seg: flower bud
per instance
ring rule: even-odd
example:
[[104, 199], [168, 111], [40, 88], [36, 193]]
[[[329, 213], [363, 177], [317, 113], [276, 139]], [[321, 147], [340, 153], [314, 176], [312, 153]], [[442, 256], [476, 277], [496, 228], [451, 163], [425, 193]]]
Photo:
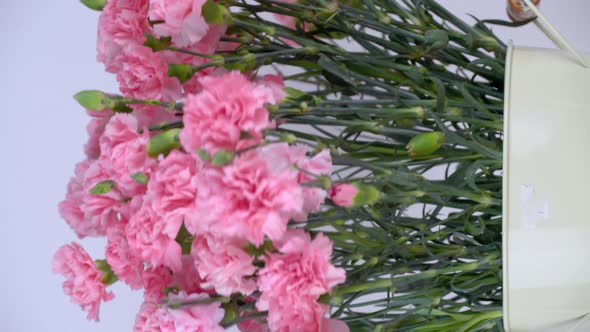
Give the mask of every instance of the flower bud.
[[114, 108], [116, 106], [116, 102], [106, 94], [103, 92], [95, 90], [86, 90], [77, 93], [74, 98], [80, 105], [88, 110], [93, 111], [101, 111]]
[[151, 138], [148, 144], [147, 148], [147, 152], [150, 157], [156, 158], [160, 155], [167, 155], [171, 150], [180, 148], [181, 147], [179, 138], [179, 134], [182, 129], [176, 128], [164, 132], [157, 135]]
[[169, 64], [168, 67], [168, 73], [167, 73], [169, 77], [175, 77], [179, 79], [181, 83], [183, 83], [189, 80], [193, 77], [194, 73], [193, 66], [188, 64]]
[[102, 11], [105, 6], [106, 6], [107, 0], [80, 0], [80, 2], [90, 9], [98, 11]]
[[228, 10], [224, 6], [217, 3], [211, 0], [207, 0], [202, 7], [202, 15], [206, 22], [210, 24], [221, 25], [226, 25], [230, 23], [232, 19], [231, 15]]
[[410, 140], [406, 147], [408, 154], [412, 157], [419, 157], [426, 156], [431, 154], [440, 148], [444, 142], [446, 136], [441, 132], [429, 132], [431, 133], [426, 133], [416, 136]]
[[381, 195], [377, 188], [373, 186], [360, 183], [341, 183], [333, 186], [330, 190], [330, 197], [335, 205], [343, 207], [357, 207], [374, 204], [376, 202], [380, 199]]
[[[526, 5], [522, 0], [508, 0], [507, 13], [510, 18], [513, 22], [520, 22], [525, 21], [532, 18], [536, 16]], [[540, 0], [532, 0], [532, 3], [536, 6], [540, 5]]]

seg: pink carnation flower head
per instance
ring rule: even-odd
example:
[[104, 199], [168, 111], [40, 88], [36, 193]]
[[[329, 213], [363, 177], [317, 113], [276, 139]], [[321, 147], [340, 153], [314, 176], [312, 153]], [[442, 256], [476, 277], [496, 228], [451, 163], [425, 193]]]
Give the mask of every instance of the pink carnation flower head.
[[152, 208], [152, 204], [149, 201], [144, 203], [141, 207], [131, 218], [126, 227], [127, 240], [131, 249], [145, 261], [149, 262], [153, 266], [165, 265], [175, 271], [180, 271], [182, 268], [182, 253], [180, 245], [175, 240], [181, 226], [180, 222], [169, 221], [156, 214]]
[[159, 320], [160, 319], [158, 309], [159, 311], [159, 307], [156, 303], [150, 302], [144, 302], [141, 306], [139, 311], [136, 317], [133, 332], [161, 332]]
[[186, 151], [196, 154], [196, 149], [201, 148], [212, 154], [222, 149], [232, 151], [258, 143], [262, 140], [262, 130], [271, 127], [268, 112], [264, 105], [278, 102], [271, 88], [252, 82], [239, 72], [231, 72], [218, 77], [209, 76], [199, 79], [203, 89], [199, 94], [186, 96], [184, 107], [184, 128], [180, 135], [181, 142]]
[[147, 155], [147, 145], [149, 141], [149, 135], [147, 132], [143, 134], [138, 134], [138, 125], [137, 120], [133, 115], [127, 114], [117, 114], [111, 118], [106, 127], [104, 135], [100, 139], [101, 154], [100, 161], [115, 182], [118, 188], [129, 197], [132, 197], [144, 193], [146, 189], [145, 184], [139, 183], [133, 179], [132, 175], [142, 173], [149, 177], [157, 165], [156, 161]]
[[125, 230], [125, 224], [121, 222], [110, 227], [107, 231], [108, 242], [107, 243], [105, 257], [112, 270], [118, 278], [126, 283], [133, 289], [140, 289], [142, 286], [142, 273], [144, 269], [144, 265], [140, 258], [132, 251], [127, 242]]
[[[208, 304], [188, 305], [182, 306], [178, 309], [167, 309], [165, 313], [161, 314], [160, 319], [160, 324], [162, 332], [223, 332], [224, 330], [219, 324], [224, 316], [224, 311], [218, 301]], [[209, 295], [205, 293], [196, 293], [188, 295], [181, 291], [179, 294], [170, 294], [169, 299], [169, 303], [179, 303], [202, 300], [208, 299]]]
[[[297, 174], [297, 181], [301, 184], [309, 183], [315, 181], [318, 176], [330, 176], [332, 169], [332, 162], [329, 150], [325, 149], [316, 154], [312, 157], [308, 156], [309, 147], [300, 144], [291, 146], [286, 143], [280, 143], [267, 146], [262, 149], [263, 153], [271, 159], [273, 165], [288, 165], [283, 167], [291, 167], [295, 166], [300, 170]], [[302, 211], [293, 217], [295, 221], [306, 221], [309, 213], [319, 211], [322, 203], [324, 202], [328, 194], [324, 188], [304, 186], [302, 188], [304, 201]]]
[[357, 187], [349, 183], [342, 183], [340, 184], [336, 184], [331, 188], [330, 193], [330, 197], [335, 205], [343, 207], [351, 207], [354, 203], [354, 199], [359, 191]]
[[124, 46], [131, 45], [141, 45], [146, 41], [145, 33], [151, 30], [147, 20], [148, 10], [148, 0], [109, 0], [102, 12], [99, 19], [97, 45], [97, 60], [105, 64], [107, 71], [115, 73], [121, 69], [121, 64], [116, 58], [122, 54]]
[[274, 239], [280, 239], [286, 231], [289, 220], [292, 216], [300, 212], [303, 203], [301, 189], [296, 180], [296, 172], [291, 168], [281, 169], [269, 164], [268, 160], [256, 151], [239, 155], [232, 164], [221, 169], [217, 168], [209, 168], [200, 173], [197, 184], [199, 188], [195, 212], [188, 221], [187, 228], [202, 232], [208, 231], [219, 235], [248, 241], [256, 245], [262, 244], [265, 236]]
[[180, 98], [182, 94], [182, 86], [180, 82], [177, 78], [168, 76], [168, 64], [161, 53], [155, 53], [149, 48], [142, 45], [135, 45], [133, 44], [126, 47], [123, 53], [116, 59], [120, 64], [121, 68], [117, 73], [117, 80], [120, 85], [120, 89], [124, 96], [139, 99], [152, 99], [164, 101], [174, 101]]
[[195, 176], [202, 167], [200, 160], [178, 150], [174, 150], [161, 160], [156, 170], [148, 183], [148, 187], [147, 194], [150, 198], [152, 206], [155, 212], [167, 220], [171, 220], [175, 223], [181, 223], [187, 215], [189, 215], [194, 208], [195, 198], [197, 193], [197, 189]]
[[249, 295], [256, 290], [256, 282], [250, 277], [256, 273], [256, 267], [252, 264], [253, 258], [242, 249], [245, 243], [224, 238], [217, 238], [210, 234], [195, 237], [191, 252], [197, 270], [204, 281], [203, 286], [206, 288], [214, 288], [217, 293], [224, 296], [229, 296], [234, 293], [241, 293], [245, 295]]
[[113, 293], [105, 291], [105, 286], [102, 282], [103, 275], [96, 267], [94, 262], [86, 252], [79, 244], [73, 242], [69, 245], [65, 245], [60, 248], [54, 256], [53, 265], [53, 272], [62, 274], [67, 278], [63, 284], [64, 292], [71, 297], [72, 302], [80, 305], [82, 309], [88, 312], [87, 318], [91, 320], [98, 320], [99, 316], [99, 309], [101, 301], [108, 301], [114, 298]]
[[149, 16], [151, 21], [164, 21], [154, 25], [153, 29], [155, 34], [159, 37], [170, 36], [176, 46], [184, 48], [197, 43], [202, 40], [209, 30], [209, 26], [201, 14], [201, 9], [206, 0], [150, 0]]
[[[344, 269], [336, 268], [329, 262], [333, 247], [331, 241], [320, 232], [312, 241], [310, 235], [299, 229], [289, 231], [282, 240], [275, 243], [279, 253], [271, 253], [265, 259], [265, 267], [259, 271], [258, 287], [262, 294], [257, 303], [257, 308], [262, 311], [269, 310], [269, 328], [274, 331], [318, 331], [323, 323], [323, 317], [328, 311], [328, 306], [317, 303], [317, 299], [323, 294], [328, 293], [336, 285], [344, 282], [346, 277]], [[286, 322], [297, 322], [297, 325], [291, 325]]]
[[65, 200], [59, 203], [59, 212], [69, 225], [80, 238], [88, 236], [101, 236], [106, 235], [107, 228], [118, 221], [118, 214], [124, 208], [123, 198], [119, 191], [115, 188], [107, 193], [98, 195], [90, 193], [90, 190], [99, 183], [110, 179], [107, 173], [98, 161], [94, 160], [89, 160], [79, 163], [76, 167], [75, 176], [70, 181]]
[[142, 274], [142, 283], [144, 290], [144, 297], [145, 301], [152, 302], [158, 302], [164, 298], [166, 294], [165, 294], [164, 290], [171, 285], [173, 280], [173, 276], [172, 271], [168, 268], [164, 266], [159, 266], [155, 267], [151, 267], [145, 270]]

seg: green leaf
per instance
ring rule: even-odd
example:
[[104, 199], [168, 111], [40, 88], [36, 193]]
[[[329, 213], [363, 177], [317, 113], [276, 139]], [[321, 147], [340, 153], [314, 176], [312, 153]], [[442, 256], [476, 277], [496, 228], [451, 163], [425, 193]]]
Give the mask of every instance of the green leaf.
[[171, 129], [157, 135], [151, 138], [148, 144], [147, 151], [148, 155], [153, 158], [157, 158], [159, 155], [167, 155], [171, 150], [175, 149], [179, 149], [181, 146], [179, 138], [179, 134], [182, 129], [177, 128]]
[[188, 64], [169, 64], [168, 67], [168, 76], [171, 77], [175, 77], [179, 79], [181, 83], [183, 83], [191, 79], [195, 71], [193, 70], [193, 66]]
[[98, 11], [102, 11], [105, 6], [106, 6], [107, 0], [80, 0], [80, 2], [90, 9]]
[[200, 148], [196, 149], [196, 152], [203, 161], [209, 161], [211, 160], [211, 156], [203, 149]]
[[97, 90], [85, 90], [77, 93], [74, 98], [80, 105], [88, 110], [95, 111], [102, 111], [106, 109], [113, 109], [116, 105], [115, 101], [110, 98], [109, 96], [102, 92]]
[[217, 3], [211, 0], [207, 0], [202, 7], [202, 15], [206, 22], [210, 24], [222, 25], [226, 25], [232, 22], [231, 15], [228, 10], [224, 6]]
[[137, 183], [142, 184], [147, 184], [149, 180], [148, 176], [144, 173], [143, 172], [140, 172], [136, 173], [131, 175], [131, 176]]
[[224, 166], [230, 164], [233, 159], [235, 155], [236, 154], [232, 151], [225, 150], [221, 150], [217, 152], [213, 155], [212, 161], [212, 165], [217, 166]]
[[146, 46], [150, 48], [155, 52], [168, 49], [171, 45], [172, 41], [171, 37], [163, 37], [157, 38], [150, 34], [145, 33], [147, 40], [144, 44], [144, 46]]
[[90, 194], [97, 195], [104, 194], [109, 192], [113, 189], [115, 185], [114, 181], [110, 180], [106, 180], [98, 183], [89, 191]]
[[285, 87], [284, 90], [287, 95], [288, 98], [293, 99], [298, 99], [302, 98], [306, 96], [306, 93], [300, 90], [293, 88], [289, 87]]

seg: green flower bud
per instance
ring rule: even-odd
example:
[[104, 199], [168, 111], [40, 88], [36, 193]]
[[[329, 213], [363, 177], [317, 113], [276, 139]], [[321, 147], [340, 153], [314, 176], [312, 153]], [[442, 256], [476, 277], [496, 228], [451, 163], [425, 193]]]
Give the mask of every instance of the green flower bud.
[[232, 20], [231, 14], [229, 12], [226, 7], [215, 2], [211, 0], [207, 0], [202, 7], [202, 15], [206, 22], [210, 24], [221, 25], [228, 25]]
[[106, 94], [103, 92], [95, 90], [86, 90], [78, 93], [73, 97], [80, 105], [88, 110], [95, 111], [102, 111], [106, 109], [111, 109], [116, 106], [116, 102]]
[[191, 79], [194, 74], [194, 70], [192, 65], [186, 64], [169, 64], [168, 67], [168, 73], [167, 73], [169, 77], [175, 77], [179, 79], [181, 83], [183, 83]]
[[80, 2], [90, 9], [98, 11], [102, 11], [105, 6], [106, 6], [107, 0], [80, 0]]
[[433, 153], [441, 147], [445, 139], [445, 135], [441, 132], [431, 132], [418, 135], [411, 139], [409, 143], [407, 144], [406, 149], [409, 155], [413, 157], [420, 157], [429, 155]]
[[297, 142], [297, 138], [295, 135], [291, 134], [281, 134], [280, 139], [283, 142], [285, 142], [289, 144], [293, 144]]
[[353, 183], [353, 185], [359, 190], [353, 199], [353, 206], [358, 207], [362, 206], [371, 205], [375, 203], [381, 199], [381, 192], [374, 186], [361, 183]]
[[148, 144], [147, 149], [147, 153], [150, 157], [155, 158], [162, 154], [167, 155], [171, 150], [181, 148], [179, 137], [178, 136], [181, 130], [182, 129], [176, 128], [164, 132], [157, 135], [151, 138]]

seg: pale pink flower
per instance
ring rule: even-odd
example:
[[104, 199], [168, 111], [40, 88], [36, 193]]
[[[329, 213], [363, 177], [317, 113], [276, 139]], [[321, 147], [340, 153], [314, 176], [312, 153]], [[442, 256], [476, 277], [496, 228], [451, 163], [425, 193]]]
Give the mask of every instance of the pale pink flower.
[[130, 105], [133, 110], [132, 114], [136, 117], [138, 122], [138, 126], [141, 128], [149, 127], [155, 125], [165, 122], [172, 122], [181, 120], [181, 115], [176, 115], [174, 111], [170, 111], [166, 110], [163, 106], [149, 105], [144, 105], [136, 104], [134, 105]]
[[[299, 229], [289, 231], [282, 240], [274, 242], [279, 253], [270, 253], [265, 259], [265, 267], [259, 271], [258, 286], [262, 294], [257, 303], [257, 308], [262, 311], [269, 310], [268, 324], [272, 331], [316, 331], [320, 330], [323, 319], [329, 308], [325, 305], [317, 303], [317, 299], [323, 294], [329, 293], [334, 286], [345, 281], [346, 276], [344, 270], [333, 266], [330, 262], [330, 258], [332, 251], [332, 242], [320, 232], [312, 241], [310, 235]], [[285, 322], [297, 322], [291, 324]]]
[[[286, 143], [276, 143], [263, 148], [262, 152], [272, 160], [273, 165], [282, 165], [286, 164], [290, 167], [295, 166], [299, 169], [297, 176], [297, 181], [301, 184], [310, 183], [316, 180], [320, 176], [330, 176], [332, 169], [332, 162], [329, 150], [325, 149], [321, 151], [313, 156], [308, 156], [309, 151], [309, 147], [301, 144], [291, 146]], [[304, 203], [301, 212], [293, 217], [295, 221], [303, 221], [307, 220], [308, 213], [314, 212], [318, 212], [328, 193], [325, 189], [318, 187], [302, 186]]]
[[156, 267], [151, 267], [145, 270], [142, 274], [142, 283], [144, 290], [144, 297], [145, 301], [150, 302], [158, 302], [167, 295], [164, 292], [165, 288], [169, 287], [173, 280], [173, 276], [172, 272], [169, 268], [162, 266], [158, 266]]
[[182, 95], [182, 86], [180, 82], [177, 78], [168, 76], [168, 64], [163, 55], [159, 52], [156, 53], [146, 46], [133, 44], [126, 47], [123, 52], [117, 59], [120, 64], [121, 68], [117, 73], [117, 80], [120, 85], [120, 90], [124, 96], [139, 99], [151, 99], [165, 101], [174, 101], [179, 99]]
[[87, 142], [84, 147], [87, 158], [92, 159], [98, 159], [100, 155], [100, 150], [99, 139], [103, 134], [105, 130], [106, 125], [113, 113], [113, 112], [105, 110], [100, 112], [87, 111], [88, 114], [93, 117], [87, 126], [87, 131], [89, 138]]
[[164, 219], [170, 222], [177, 223], [181, 223], [184, 219], [194, 208], [195, 198], [197, 194], [197, 189], [195, 177], [199, 170], [202, 166], [200, 161], [195, 160], [192, 156], [178, 150], [174, 150], [164, 158], [160, 162], [156, 170], [153, 174], [148, 184], [147, 194], [150, 198], [153, 210]]
[[252, 82], [239, 72], [231, 72], [218, 77], [209, 76], [199, 79], [203, 89], [198, 95], [190, 95], [185, 98], [184, 111], [184, 128], [180, 135], [181, 142], [186, 151], [196, 154], [195, 150], [201, 148], [212, 154], [222, 149], [233, 151], [239, 148], [258, 143], [262, 140], [262, 130], [270, 127], [269, 114], [265, 107], [266, 104], [276, 103], [272, 89]]
[[155, 24], [153, 28], [155, 34], [159, 37], [167, 36], [171, 37], [175, 45], [179, 47], [186, 47], [195, 44], [202, 40], [209, 30], [209, 26], [201, 14], [201, 9], [206, 0], [150, 0], [149, 17], [151, 21], [163, 21], [165, 22]]
[[114, 298], [113, 293], [105, 291], [105, 286], [102, 282], [102, 273], [96, 268], [95, 264], [91, 258], [79, 244], [73, 242], [69, 245], [64, 245], [56, 252], [53, 262], [53, 272], [63, 274], [66, 278], [63, 284], [64, 292], [71, 297], [72, 302], [80, 305], [82, 309], [88, 312], [87, 318], [91, 320], [98, 320], [99, 316], [99, 308], [102, 301], [108, 301]]
[[122, 53], [125, 46], [130, 45], [143, 45], [146, 39], [145, 34], [151, 30], [147, 19], [148, 11], [148, 0], [109, 0], [102, 12], [99, 19], [97, 45], [97, 59], [105, 64], [107, 71], [115, 73], [121, 69], [121, 63], [115, 59]]
[[147, 145], [150, 138], [148, 133], [139, 134], [137, 120], [133, 115], [127, 114], [116, 114], [110, 120], [106, 126], [104, 134], [100, 139], [101, 156], [100, 161], [116, 184], [117, 188], [123, 192], [128, 197], [132, 197], [144, 193], [147, 185], [139, 183], [131, 176], [138, 173], [143, 173], [149, 177], [157, 165], [157, 161], [147, 156]]
[[127, 242], [125, 230], [126, 225], [120, 222], [112, 226], [107, 231], [107, 235], [108, 241], [106, 247], [106, 251], [105, 256], [106, 260], [117, 277], [128, 285], [133, 289], [140, 289], [142, 286], [142, 273], [144, 269], [144, 265], [140, 258], [132, 251]]
[[256, 151], [252, 151], [240, 155], [229, 165], [223, 168], [206, 168], [197, 177], [198, 194], [195, 213], [186, 221], [188, 229], [202, 232], [209, 231], [220, 236], [231, 237], [248, 241], [256, 245], [262, 244], [265, 235], [274, 240], [281, 238], [286, 231], [290, 217], [300, 212], [303, 202], [301, 188], [296, 179], [296, 173], [292, 168], [283, 169], [271, 164]]
[[136, 318], [134, 327], [133, 332], [161, 332], [159, 321], [159, 317], [158, 312], [159, 308], [158, 304], [151, 302], [144, 302], [141, 306]]
[[273, 74], [267, 74], [257, 81], [261, 84], [269, 88], [273, 95], [273, 101], [278, 102], [286, 97], [285, 88], [282, 76]]
[[[219, 324], [224, 316], [224, 312], [219, 302], [215, 302], [208, 304], [200, 304], [183, 306], [178, 309], [166, 309], [160, 316], [160, 324], [162, 332], [223, 332], [224, 330]], [[196, 293], [188, 295], [184, 291], [177, 294], [169, 294], [169, 303], [179, 303], [202, 300], [208, 299], [209, 295], [205, 293]]]
[[175, 240], [182, 223], [177, 221], [167, 220], [163, 218], [153, 211], [152, 205], [149, 201], [144, 203], [141, 207], [130, 219], [126, 229], [127, 238], [130, 248], [145, 261], [149, 262], [153, 266], [165, 265], [175, 271], [181, 270], [182, 266], [182, 252], [179, 244]]
[[118, 213], [124, 208], [123, 198], [120, 192], [115, 188], [104, 194], [96, 195], [89, 192], [94, 186], [103, 181], [109, 180], [109, 176], [97, 160], [87, 160], [77, 164], [75, 175], [70, 181], [68, 185], [68, 190], [65, 200], [59, 203], [59, 212], [69, 225], [80, 238], [88, 236], [99, 236], [106, 235], [107, 228], [118, 221]]
[[189, 294], [194, 293], [210, 292], [206, 290], [202, 280], [196, 268], [194, 260], [191, 255], [182, 255], [182, 264], [183, 262], [182, 270], [174, 273], [173, 278], [171, 285], [180, 289], [184, 291]]
[[349, 207], [353, 205], [355, 196], [357, 195], [359, 191], [357, 187], [349, 183], [341, 183], [333, 185], [330, 191], [330, 197], [334, 204], [338, 206], [345, 207]]
[[256, 271], [256, 267], [252, 264], [254, 259], [242, 249], [247, 244], [242, 241], [237, 241], [226, 238], [216, 237], [211, 234], [206, 234], [197, 236], [192, 245], [191, 253], [194, 259], [194, 264], [201, 278], [204, 280], [203, 287], [208, 288], [214, 288], [217, 293], [224, 296], [229, 296], [234, 293], [241, 293], [245, 295], [249, 295], [256, 290], [256, 284], [252, 277]]

